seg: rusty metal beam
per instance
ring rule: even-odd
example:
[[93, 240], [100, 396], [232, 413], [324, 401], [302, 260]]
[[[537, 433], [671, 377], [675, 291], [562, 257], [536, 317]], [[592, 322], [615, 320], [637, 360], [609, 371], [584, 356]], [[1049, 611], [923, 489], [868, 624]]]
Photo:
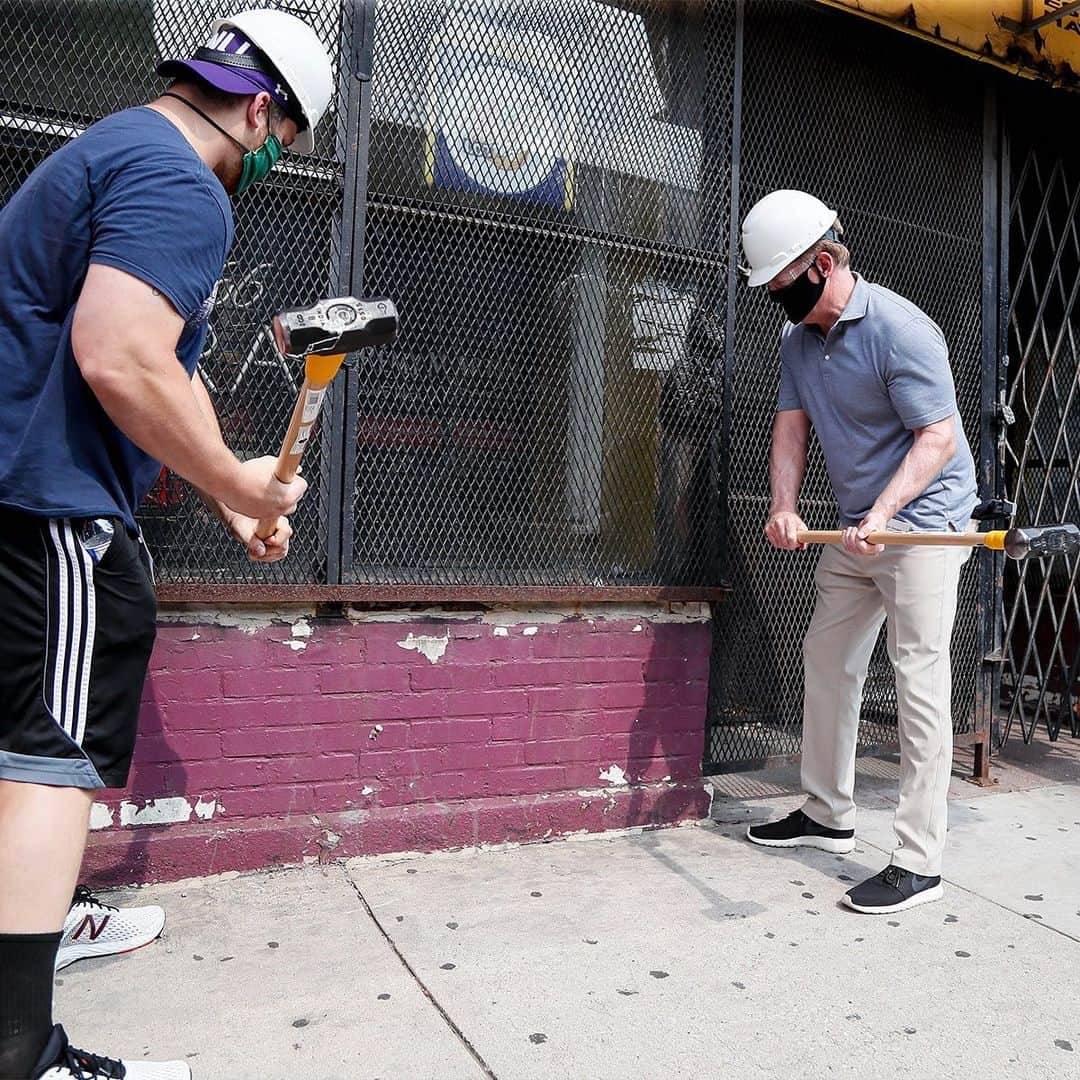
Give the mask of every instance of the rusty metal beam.
[[567, 586], [428, 586], [403, 584], [371, 585], [271, 585], [224, 583], [219, 584], [190, 582], [158, 585], [157, 598], [161, 603], [236, 603], [259, 604], [292, 603], [429, 603], [474, 601], [480, 603], [558, 603], [562, 604], [620, 602], [723, 602], [731, 592], [726, 587], [660, 586], [585, 587]]

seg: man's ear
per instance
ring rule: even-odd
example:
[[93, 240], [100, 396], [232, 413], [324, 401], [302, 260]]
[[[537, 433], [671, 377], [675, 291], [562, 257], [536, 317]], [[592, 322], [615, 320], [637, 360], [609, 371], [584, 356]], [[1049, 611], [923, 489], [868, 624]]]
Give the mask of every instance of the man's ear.
[[249, 99], [245, 117], [248, 126], [256, 130], [261, 130], [268, 126], [269, 119], [269, 107], [271, 99], [270, 94], [265, 91], [260, 91]]
[[833, 256], [827, 251], [822, 251], [818, 253], [813, 265], [819, 276], [827, 278], [831, 277], [836, 267], [836, 262]]

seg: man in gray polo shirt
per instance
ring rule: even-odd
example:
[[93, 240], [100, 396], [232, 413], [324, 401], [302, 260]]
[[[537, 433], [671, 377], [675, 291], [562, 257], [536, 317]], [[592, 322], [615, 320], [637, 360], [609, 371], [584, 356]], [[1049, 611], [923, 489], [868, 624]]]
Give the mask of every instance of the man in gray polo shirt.
[[938, 326], [914, 304], [852, 272], [837, 215], [811, 194], [777, 190], [754, 205], [743, 223], [743, 246], [751, 265], [750, 286], [764, 285], [789, 318], [781, 337], [781, 375], [770, 462], [771, 507], [765, 535], [777, 549], [800, 550], [798, 497], [805, 474], [810, 427], [819, 437], [844, 532], [844, 547], [825, 547], [816, 568], [816, 605], [804, 646], [805, 683], [802, 776], [807, 803], [784, 820], [748, 829], [750, 841], [772, 847], [808, 846], [843, 854], [854, 848], [854, 764], [862, 690], [871, 653], [883, 622], [887, 620], [887, 645], [896, 676], [901, 764], [900, 796], [895, 820], [896, 846], [890, 866], [845, 894], [847, 906], [868, 913], [895, 911], [940, 898], [952, 748], [950, 644], [960, 570], [969, 552], [963, 548], [874, 546], [865, 541], [870, 532], [886, 530], [966, 531], [976, 500], [974, 462], [960, 422], [945, 340]]

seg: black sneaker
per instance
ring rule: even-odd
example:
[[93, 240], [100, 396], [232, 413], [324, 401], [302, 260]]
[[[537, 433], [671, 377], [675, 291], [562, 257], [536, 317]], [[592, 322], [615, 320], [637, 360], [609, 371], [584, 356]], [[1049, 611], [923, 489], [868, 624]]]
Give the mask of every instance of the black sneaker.
[[809, 818], [800, 810], [796, 810], [782, 820], [761, 825], [752, 825], [747, 830], [747, 839], [756, 844], [769, 847], [810, 847], [838, 854], [850, 853], [855, 845], [854, 830], [839, 830], [826, 828]]
[[890, 865], [878, 874], [849, 890], [843, 898], [847, 906], [862, 913], [877, 914], [896, 912], [941, 899], [944, 894], [940, 876], [920, 876], [898, 866]]

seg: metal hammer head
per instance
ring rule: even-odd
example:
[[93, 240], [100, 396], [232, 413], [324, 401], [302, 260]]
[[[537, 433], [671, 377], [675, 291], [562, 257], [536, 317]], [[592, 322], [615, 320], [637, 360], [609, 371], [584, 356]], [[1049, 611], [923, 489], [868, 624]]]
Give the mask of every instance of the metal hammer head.
[[345, 354], [373, 346], [391, 343], [396, 339], [399, 328], [398, 312], [392, 300], [381, 298], [360, 300], [350, 296], [319, 301], [311, 306], [286, 309], [273, 316], [272, 325], [276, 346], [284, 356], [301, 358], [312, 355], [332, 355]]
[[1073, 554], [1080, 550], [1080, 527], [1071, 523], [1063, 523], [1041, 527], [1013, 528], [1006, 533], [1004, 547], [1006, 554], [1013, 559], [1021, 559], [1029, 557], [1043, 557], [1061, 554]]

